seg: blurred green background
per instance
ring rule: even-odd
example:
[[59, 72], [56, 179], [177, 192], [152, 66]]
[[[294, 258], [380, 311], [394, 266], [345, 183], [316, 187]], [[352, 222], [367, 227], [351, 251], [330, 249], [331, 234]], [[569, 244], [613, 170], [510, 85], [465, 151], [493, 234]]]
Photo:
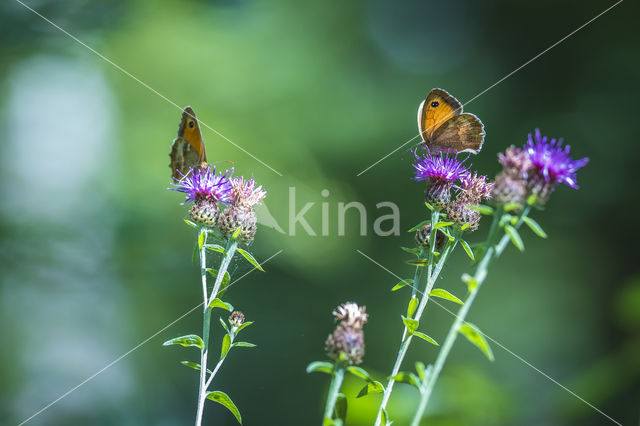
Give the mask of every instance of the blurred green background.
[[[414, 244], [406, 230], [424, 218], [423, 185], [411, 181], [408, 145], [362, 175], [355, 175], [416, 134], [416, 106], [433, 87], [444, 87], [464, 103], [605, 9], [614, 2], [502, 1], [469, 2], [283, 1], [24, 0], [29, 5], [180, 106], [191, 104], [201, 119], [284, 175], [279, 176], [206, 128], [202, 129], [210, 159], [256, 179], [269, 190], [266, 205], [286, 233], [262, 226], [251, 249], [260, 261], [284, 250], [265, 265], [266, 273], [253, 272], [231, 288], [225, 298], [257, 323], [244, 336], [259, 348], [232, 352], [213, 387], [227, 392], [239, 407], [247, 425], [302, 425], [319, 423], [329, 377], [304, 373], [308, 362], [325, 358], [322, 344], [334, 326], [330, 311], [348, 299], [367, 305], [365, 368], [381, 379], [391, 368], [399, 342], [407, 293], [388, 291], [398, 281], [355, 251], [360, 250], [404, 278], [413, 273], [400, 246]], [[194, 233], [181, 221], [187, 212], [179, 195], [169, 191], [168, 151], [179, 121], [180, 111], [13, 0], [0, 4], [0, 120], [2, 124], [0, 217], [0, 424], [21, 422], [195, 306], [201, 299], [198, 268], [191, 261]], [[543, 241], [523, 231], [527, 250], [523, 255], [510, 248], [494, 268], [468, 319], [492, 337], [623, 424], [638, 424], [640, 392], [640, 272], [637, 262], [637, 166], [639, 145], [636, 114], [640, 36], [637, 29], [638, 4], [626, 1], [465, 107], [484, 121], [488, 135], [481, 155], [471, 158], [474, 168], [493, 177], [499, 169], [496, 154], [512, 143], [520, 145], [536, 126], [546, 135], [565, 137], [574, 158], [591, 157], [589, 165], [579, 173], [580, 191], [558, 188], [545, 210], [534, 215], [551, 237]], [[165, 339], [201, 330], [199, 310], [173, 325], [30, 421], [29, 425], [182, 425], [193, 423], [198, 374], [178, 363], [199, 358], [195, 350], [160, 346]], [[431, 425], [605, 425], [608, 420], [494, 344], [494, 364], [464, 340], [457, 341], [423, 423]], [[351, 403], [347, 424], [371, 425], [380, 396], [354, 400], [360, 383], [348, 380], [344, 387]], [[418, 396], [413, 388], [398, 384], [389, 409], [397, 425], [407, 424]], [[401, 235], [382, 237], [373, 234], [373, 221], [390, 210], [375, 205], [388, 200], [401, 210]], [[337, 234], [338, 202], [360, 201], [367, 208], [367, 236], [360, 235], [357, 213], [349, 211], [344, 237]], [[463, 298], [460, 275], [470, 267], [462, 251], [455, 254], [439, 285]], [[296, 188], [296, 211], [312, 201], [307, 220], [318, 235], [310, 237], [299, 224], [294, 237], [289, 231], [289, 188]], [[420, 327], [441, 341], [453, 317], [431, 304]], [[235, 425], [232, 415], [213, 402], [205, 410], [205, 424]], [[404, 366], [434, 360], [436, 347], [414, 343]], [[328, 204], [329, 236], [321, 235], [322, 202]], [[234, 278], [250, 271], [245, 263], [233, 265]], [[486, 224], [470, 239], [479, 240], [486, 234]], [[222, 334], [216, 320], [213, 339]]]

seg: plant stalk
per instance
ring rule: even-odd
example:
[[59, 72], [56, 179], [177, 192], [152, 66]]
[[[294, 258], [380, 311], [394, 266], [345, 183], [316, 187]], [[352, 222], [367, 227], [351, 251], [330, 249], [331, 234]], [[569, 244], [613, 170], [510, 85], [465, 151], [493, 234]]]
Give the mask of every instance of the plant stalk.
[[[434, 286], [448, 256], [453, 251], [458, 240], [457, 235], [453, 242], [449, 241], [440, 257], [440, 258], [434, 269], [432, 270], [433, 265], [434, 249], [436, 238], [435, 225], [438, 223], [439, 213], [435, 211], [432, 213], [430, 242], [435, 242], [430, 244], [429, 261], [428, 267], [418, 266], [414, 277], [413, 299], [418, 289], [424, 287], [419, 305], [413, 318], [419, 322], [429, 299], [429, 295]], [[381, 403], [379, 407], [375, 423], [375, 426], [380, 426], [382, 419], [382, 414], [387, 405], [390, 398], [395, 381], [393, 377], [398, 374], [411, 342], [413, 336], [408, 334], [406, 325], [405, 326], [399, 351], [392, 370], [390, 378], [385, 389]]]
[[209, 305], [217, 296], [225, 274], [234, 255], [237, 247], [237, 241], [231, 239], [229, 242], [217, 273], [216, 279], [210, 296], [207, 296], [207, 284], [206, 249], [207, 232], [203, 230], [205, 236], [203, 244], [200, 250], [200, 260], [203, 291], [203, 330], [202, 334], [203, 346], [201, 350], [199, 392], [195, 425], [200, 426], [202, 422], [204, 404], [206, 400], [207, 390], [214, 376], [221, 364], [223, 360], [220, 360], [216, 368], [207, 381], [207, 362], [209, 343], [211, 315], [211, 309]]
[[333, 419], [333, 415], [336, 403], [344, 377], [344, 366], [338, 361], [335, 366], [334, 372], [330, 386], [327, 398], [324, 414], [324, 420], [330, 419], [329, 420]]

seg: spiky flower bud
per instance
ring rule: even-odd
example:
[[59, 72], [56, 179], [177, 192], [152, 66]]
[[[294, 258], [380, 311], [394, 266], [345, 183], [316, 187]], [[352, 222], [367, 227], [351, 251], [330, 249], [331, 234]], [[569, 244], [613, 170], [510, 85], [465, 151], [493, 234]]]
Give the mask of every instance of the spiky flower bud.
[[461, 183], [458, 189], [458, 193], [455, 201], [447, 206], [446, 213], [449, 219], [461, 227], [468, 225], [467, 230], [469, 232], [477, 230], [481, 218], [481, 214], [473, 208], [479, 205], [482, 200], [490, 198], [493, 190], [494, 184], [487, 181], [486, 177], [476, 173], [472, 174], [469, 173], [461, 178]]
[[[418, 247], [424, 248], [427, 251], [430, 247], [431, 224], [427, 224], [421, 228], [416, 232], [415, 237]], [[441, 251], [445, 245], [446, 239], [445, 235], [440, 231], [436, 229], [436, 242], [435, 251]]]
[[244, 323], [245, 319], [244, 315], [242, 312], [238, 311], [233, 311], [228, 320], [232, 327], [239, 327]]
[[333, 311], [333, 315], [340, 321], [336, 329], [327, 339], [325, 343], [327, 355], [332, 359], [345, 361], [348, 365], [356, 365], [361, 363], [365, 352], [363, 325], [367, 322], [368, 318], [365, 306], [358, 306], [356, 303], [348, 302], [339, 306]]

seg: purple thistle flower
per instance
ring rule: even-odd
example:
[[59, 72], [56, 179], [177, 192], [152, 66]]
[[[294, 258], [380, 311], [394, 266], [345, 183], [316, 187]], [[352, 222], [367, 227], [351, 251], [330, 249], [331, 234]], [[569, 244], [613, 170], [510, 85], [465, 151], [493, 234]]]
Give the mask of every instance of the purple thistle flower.
[[171, 184], [175, 187], [168, 189], [186, 193], [186, 199], [185, 204], [201, 201], [219, 201], [225, 203], [231, 202], [232, 185], [230, 180], [233, 173], [233, 169], [225, 171], [225, 173], [216, 174], [215, 166], [207, 168], [193, 167], [189, 173], [180, 180], [176, 179], [176, 182]]
[[570, 149], [569, 145], [562, 146], [562, 139], [550, 139], [546, 136], [542, 136], [540, 130], [536, 128], [534, 137], [529, 133], [527, 143], [524, 147], [528, 155], [534, 170], [543, 178], [546, 183], [553, 185], [562, 183], [574, 189], [578, 189], [576, 178], [576, 174], [577, 170], [583, 167], [588, 163], [589, 159], [585, 157], [579, 160], [572, 160], [569, 155]]
[[470, 201], [474, 201], [470, 204], [477, 204], [483, 199], [487, 199], [491, 198], [494, 185], [492, 182], [487, 182], [487, 177], [476, 173], [467, 173], [461, 180], [460, 186], [461, 190], [461, 195], [468, 199]]
[[468, 173], [468, 168], [463, 164], [466, 159], [462, 161], [457, 161], [457, 154], [453, 157], [446, 156], [442, 153], [438, 156], [434, 156], [429, 152], [420, 158], [414, 151], [414, 155], [418, 162], [412, 165], [415, 169], [415, 175], [414, 180], [419, 181], [427, 180], [431, 183], [444, 184], [452, 184], [455, 180], [460, 179]]

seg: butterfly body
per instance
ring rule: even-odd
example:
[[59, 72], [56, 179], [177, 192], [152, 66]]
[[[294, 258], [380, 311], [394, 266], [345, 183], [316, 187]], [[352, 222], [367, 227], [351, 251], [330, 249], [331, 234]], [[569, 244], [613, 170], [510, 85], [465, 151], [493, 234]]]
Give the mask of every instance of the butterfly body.
[[427, 97], [420, 105], [418, 111], [418, 125], [424, 146], [434, 153], [443, 152], [468, 152], [476, 154], [481, 150], [485, 135], [483, 123], [474, 114], [462, 112], [463, 105], [454, 97], [444, 90], [435, 88], [431, 90]]
[[206, 165], [207, 160], [205, 148], [198, 122], [195, 113], [191, 107], [188, 106], [184, 108], [178, 130], [178, 134], [171, 145], [170, 160], [170, 167], [172, 171], [172, 177], [179, 180], [186, 176], [192, 167]]

